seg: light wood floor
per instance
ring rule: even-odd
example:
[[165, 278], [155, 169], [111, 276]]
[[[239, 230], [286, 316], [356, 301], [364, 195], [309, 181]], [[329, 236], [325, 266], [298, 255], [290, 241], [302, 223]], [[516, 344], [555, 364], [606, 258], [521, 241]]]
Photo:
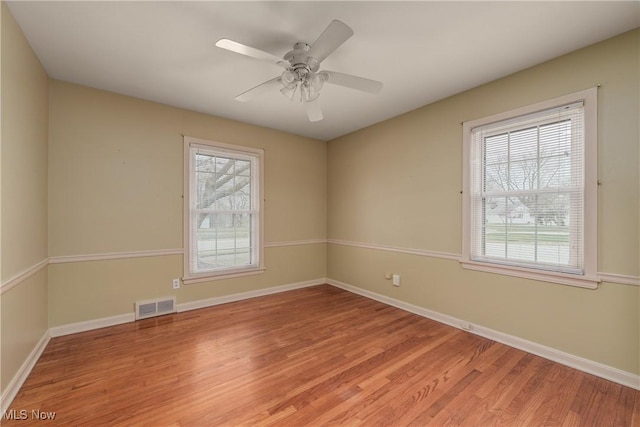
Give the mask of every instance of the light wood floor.
[[[281, 425], [292, 426], [338, 424], [391, 425], [546, 426], [640, 426], [640, 392], [471, 334], [332, 287], [324, 285], [52, 339], [10, 408], [29, 413], [25, 421], [4, 421], [3, 425], [111, 425], [186, 426]], [[54, 422], [33, 420], [31, 410], [57, 413]]]

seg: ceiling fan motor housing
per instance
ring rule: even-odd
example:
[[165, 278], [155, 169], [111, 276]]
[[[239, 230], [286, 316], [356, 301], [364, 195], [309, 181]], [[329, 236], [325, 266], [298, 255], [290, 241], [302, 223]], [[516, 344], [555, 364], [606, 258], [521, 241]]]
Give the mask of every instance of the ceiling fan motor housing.
[[308, 52], [311, 46], [303, 42], [299, 42], [294, 44], [293, 50], [285, 54], [283, 58], [291, 64], [291, 68], [299, 75], [317, 71], [319, 67], [319, 60], [308, 55]]

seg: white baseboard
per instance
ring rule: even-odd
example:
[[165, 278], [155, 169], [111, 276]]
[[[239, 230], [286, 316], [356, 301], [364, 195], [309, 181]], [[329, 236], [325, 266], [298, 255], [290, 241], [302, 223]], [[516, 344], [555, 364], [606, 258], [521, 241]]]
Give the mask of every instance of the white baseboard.
[[[262, 289], [201, 300], [179, 304], [177, 306], [177, 312], [187, 311], [251, 298], [273, 294], [327, 283], [325, 278], [283, 285]], [[49, 333], [51, 337], [57, 337], [82, 332], [88, 331], [135, 321], [135, 312], [79, 322], [58, 326], [50, 328]]]
[[[128, 313], [119, 315], [68, 324], [50, 328], [42, 337], [0, 397], [0, 411], [6, 411], [43, 352], [51, 337], [56, 337], [108, 327], [135, 321], [135, 313]], [[190, 302], [177, 305], [177, 311], [180, 312], [203, 308], [241, 300], [319, 285], [327, 283], [326, 277], [318, 279], [272, 287], [258, 290]]]
[[177, 311], [181, 312], [213, 306], [252, 298], [274, 294], [296, 289], [299, 289], [323, 284], [327, 283], [327, 279], [325, 278], [311, 280], [289, 284], [251, 291], [228, 295], [190, 302], [178, 304], [177, 307]]
[[[185, 303], [177, 304], [177, 311], [181, 312], [283, 292], [327, 283], [336, 287], [457, 328], [461, 328], [463, 320], [360, 288], [333, 279], [322, 278], [279, 286]], [[640, 376], [627, 372], [514, 336], [477, 325], [472, 325], [471, 333], [496, 341], [617, 383], [640, 390]], [[0, 411], [8, 409], [51, 338], [135, 321], [135, 313], [131, 313], [53, 327], [46, 331], [27, 358], [0, 397]]]
[[91, 320], [62, 325], [50, 328], [50, 333], [51, 337], [57, 337], [82, 332], [88, 331], [135, 321], [135, 313], [124, 314]]
[[0, 398], [0, 413], [4, 414], [8, 409], [25, 381], [46, 347], [50, 339], [49, 331], [47, 330], [40, 339], [7, 386], [3, 391], [2, 395]]
[[[634, 389], [640, 390], [640, 375], [634, 374], [549, 347], [511, 335], [478, 325], [472, 324], [469, 332], [550, 360]], [[461, 329], [461, 325], [466, 321], [383, 295], [354, 286], [332, 279], [326, 279], [328, 284], [409, 312]]]

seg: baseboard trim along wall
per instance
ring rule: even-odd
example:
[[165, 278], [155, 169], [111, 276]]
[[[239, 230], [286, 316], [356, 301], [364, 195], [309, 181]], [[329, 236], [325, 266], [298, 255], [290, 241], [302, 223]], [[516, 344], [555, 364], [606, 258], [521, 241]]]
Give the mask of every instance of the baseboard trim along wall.
[[[124, 314], [52, 327], [44, 334], [2, 394], [0, 406], [2, 411], [8, 409], [10, 405], [43, 352], [51, 337], [58, 337], [136, 321], [134, 312]], [[181, 312], [223, 304], [277, 293], [319, 285], [327, 283], [327, 278], [318, 279], [282, 285], [251, 291], [179, 304], [176, 311]]]
[[14, 377], [13, 377], [0, 397], [0, 411], [3, 415], [18, 393], [20, 389], [35, 365], [44, 351], [51, 337], [47, 329], [34, 348], [23, 363]]
[[[263, 296], [309, 287], [327, 284], [430, 319], [461, 329], [465, 321], [370, 291], [335, 280], [326, 278], [312, 280], [282, 285], [251, 291], [178, 304], [177, 311], [182, 312]], [[469, 332], [475, 334], [597, 376], [635, 389], [640, 390], [640, 375], [633, 374], [596, 362], [573, 355], [511, 335], [473, 324]], [[51, 337], [57, 337], [136, 321], [134, 312], [124, 314], [52, 327], [44, 334], [2, 394], [0, 406], [2, 410], [6, 410], [17, 394], [46, 347]]]
[[[564, 365], [611, 381], [640, 391], [640, 376], [606, 365], [577, 356], [549, 347], [514, 336], [474, 324], [469, 332], [489, 339], [510, 346]], [[327, 279], [328, 284], [400, 309], [458, 328], [463, 329], [461, 325], [469, 322], [418, 306], [332, 279]]]
[[135, 321], [135, 312], [124, 314], [107, 317], [91, 320], [72, 323], [59, 326], [51, 327], [49, 331], [51, 337], [56, 337], [68, 335], [76, 333], [88, 331]]
[[177, 305], [177, 312], [181, 312], [204, 308], [222, 304], [244, 300], [252, 298], [274, 294], [296, 289], [298, 289], [325, 284], [327, 279], [323, 278], [278, 286], [240, 293], [228, 295], [190, 302], [182, 303]]
[[[279, 293], [291, 290], [314, 286], [326, 283], [326, 278], [306, 281], [277, 286], [251, 291], [233, 294], [201, 300], [177, 304], [177, 312], [181, 312], [203, 308], [267, 295]], [[135, 321], [135, 313], [132, 312], [108, 317], [51, 327], [49, 331], [51, 337], [57, 337], [82, 332], [88, 331]]]

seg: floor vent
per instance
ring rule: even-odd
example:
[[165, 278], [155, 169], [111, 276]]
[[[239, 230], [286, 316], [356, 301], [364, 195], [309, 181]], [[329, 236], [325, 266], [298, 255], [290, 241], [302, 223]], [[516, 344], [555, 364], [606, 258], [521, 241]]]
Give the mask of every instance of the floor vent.
[[176, 312], [176, 297], [171, 297], [149, 300], [135, 302], [135, 314], [136, 320], [172, 313]]

